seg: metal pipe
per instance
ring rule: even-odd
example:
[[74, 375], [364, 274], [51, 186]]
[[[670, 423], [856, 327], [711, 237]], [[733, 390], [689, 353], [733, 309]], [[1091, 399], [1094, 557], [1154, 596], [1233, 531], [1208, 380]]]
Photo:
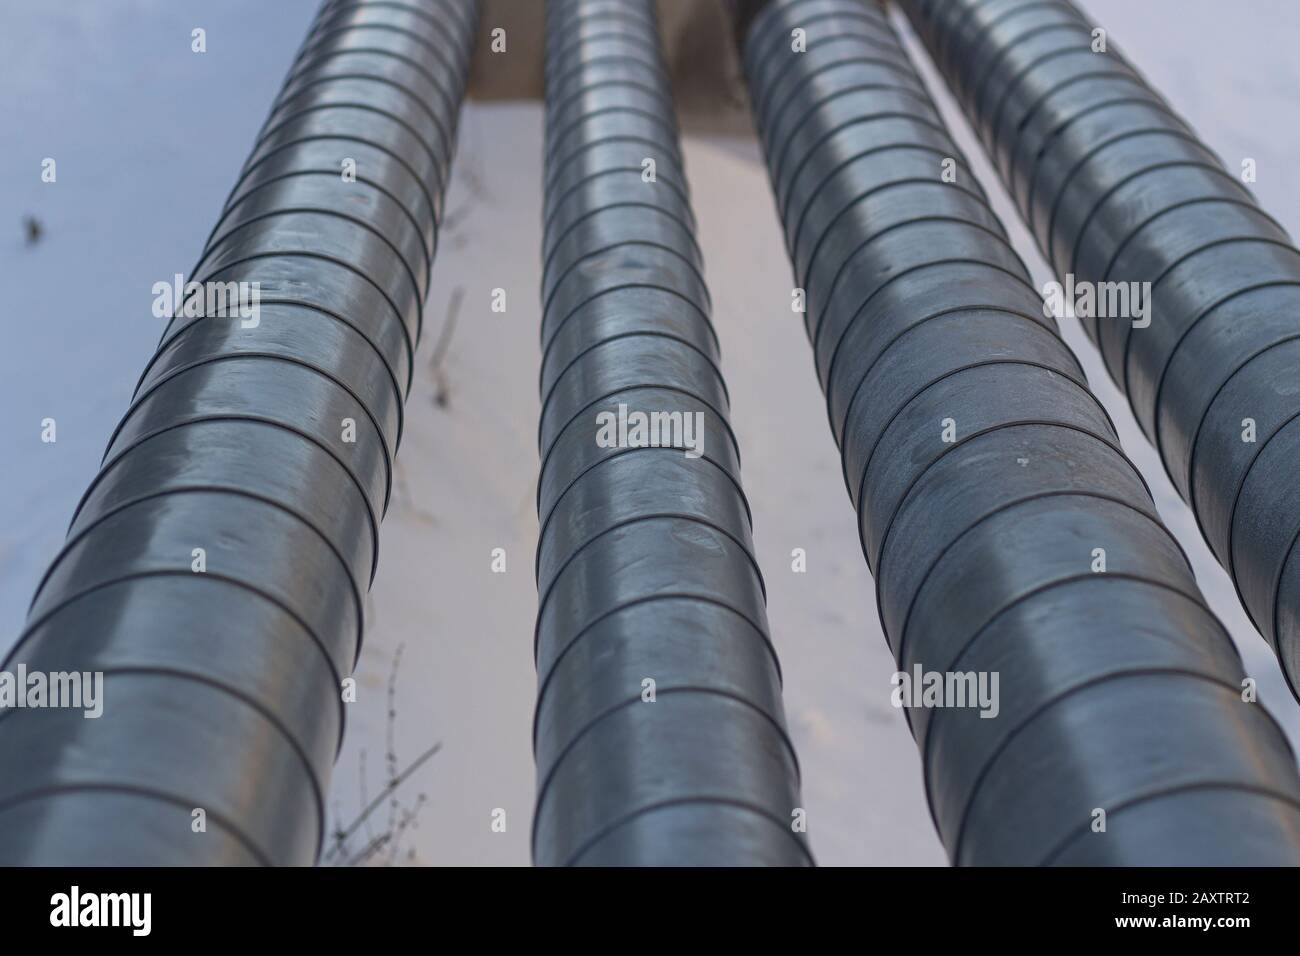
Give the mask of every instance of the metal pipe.
[[[539, 609], [535, 641], [539, 686], [534, 732], [538, 787], [533, 833], [534, 860], [543, 865], [720, 864], [806, 865], [811, 862], [800, 822], [796, 757], [785, 727], [777, 660], [769, 638], [763, 584], [755, 557], [713, 327], [653, 5], [647, 0], [552, 0], [547, 4], [545, 221], [541, 383], [538, 581]], [[633, 415], [673, 416], [683, 428], [657, 447], [640, 445]], [[602, 420], [621, 416], [630, 427], [601, 435]]]
[[26, 628], [4, 663], [7, 670], [104, 672], [103, 716], [85, 720], [79, 710], [11, 709], [0, 721], [0, 864], [309, 864], [322, 847], [328, 778], [343, 731], [342, 683], [361, 650], [363, 597], [375, 570], [378, 525], [385, 509], [429, 276], [476, 20], [475, 0], [329, 0], [318, 15], [189, 280], [201, 283], [248, 283], [247, 315], [173, 316], [72, 522], [68, 539], [36, 591]]
[[1112, 295], [1146, 295], [1146, 316], [1098, 317], [1098, 308], [1080, 318], [1181, 495], [1190, 505], [1208, 544], [1231, 576], [1250, 619], [1274, 648], [1293, 693], [1300, 695], [1300, 506], [1300, 395], [1291, 383], [1300, 352], [1300, 255], [1283, 228], [1260, 208], [1239, 175], [1234, 175], [1080, 11], [1065, 0], [957, 0], [940, 3], [906, 0], [903, 5], [955, 93], [968, 110], [999, 171], [1054, 271]]
[[981, 679], [993, 692], [973, 706], [952, 697], [905, 710], [921, 752], [927, 797], [940, 836], [956, 864], [1294, 864], [1300, 860], [1300, 778], [1287, 740], [1266, 709], [1243, 700], [1241, 663], [1234, 645], [1201, 596], [1189, 565], [1078, 366], [880, 7], [855, 0], [773, 0], [742, 22], [743, 52], [753, 108], [799, 288], [806, 293], [805, 321], [877, 596], [883, 627], [898, 664], [898, 703], [905, 680], [914, 694], [934, 679], [973, 694]]

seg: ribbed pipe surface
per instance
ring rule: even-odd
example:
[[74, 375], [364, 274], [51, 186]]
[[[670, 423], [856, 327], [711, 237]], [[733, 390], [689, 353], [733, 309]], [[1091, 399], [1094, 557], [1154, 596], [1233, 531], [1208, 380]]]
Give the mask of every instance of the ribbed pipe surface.
[[[552, 0], [547, 4], [545, 206], [540, 445], [537, 659], [539, 686], [534, 733], [538, 786], [533, 856], [542, 865], [729, 864], [805, 865], [812, 862], [798, 824], [798, 764], [785, 728], [777, 660], [768, 633], [763, 582], [753, 553], [749, 509], [740, 485], [739, 461], [718, 354], [653, 6], [648, 0]], [[600, 439], [600, 416], [664, 412], [702, 423], [698, 458], [683, 447], [637, 447], [633, 431], [623, 445]]]
[[977, 129], [1044, 254], [1060, 276], [1093, 283], [1150, 283], [1149, 315], [1135, 323], [1124, 317], [1080, 318], [1180, 493], [1191, 506], [1210, 548], [1232, 577], [1248, 615], [1276, 651], [1293, 692], [1300, 696], [1300, 489], [1300, 390], [1293, 384], [1300, 355], [1300, 254], [1280, 225], [1258, 207], [1239, 170], [1231, 172], [1119, 53], [1110, 37], [1101, 52], [1094, 25], [1066, 0], [904, 0], [905, 8]]
[[[259, 284], [258, 318], [172, 318], [71, 524], [67, 542], [42, 581], [6, 670], [105, 672], [103, 717], [85, 720], [79, 710], [10, 710], [0, 723], [0, 864], [308, 864], [322, 846], [327, 783], [343, 729], [342, 679], [351, 673], [361, 643], [363, 599], [375, 569], [378, 525], [385, 510], [432, 260], [476, 19], [474, 0], [332, 0], [322, 7], [189, 280]], [[206, 814], [206, 832], [193, 832], [194, 809]], [[345, 159], [355, 162], [355, 181], [346, 181]]]
[[921, 752], [929, 807], [952, 860], [959, 864], [1294, 864], [1300, 861], [1300, 784], [1289, 744], [1266, 709], [1242, 700], [1242, 667], [1233, 643], [1204, 602], [1184, 554], [1158, 516], [1142, 477], [1120, 449], [1114, 428], [1063, 340], [880, 7], [855, 0], [782, 0], [764, 6], [743, 30], [743, 53], [754, 110], [799, 288], [806, 290], [806, 323], [868, 563], [875, 577], [881, 619], [901, 673], [999, 675], [996, 717], [977, 707], [916, 708], [906, 711]]

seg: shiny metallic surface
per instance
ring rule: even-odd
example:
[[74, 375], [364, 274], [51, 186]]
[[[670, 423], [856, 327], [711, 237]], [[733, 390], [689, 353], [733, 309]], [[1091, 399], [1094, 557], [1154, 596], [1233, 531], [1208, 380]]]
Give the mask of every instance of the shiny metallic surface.
[[[902, 673], [998, 675], [996, 706], [915, 707], [905, 710], [922, 755], [926, 791], [936, 826], [954, 864], [1295, 864], [1300, 861], [1300, 777], [1284, 734], [1264, 708], [1243, 700], [1241, 661], [1227, 633], [1209, 610], [1178, 543], [1161, 522], [1143, 479], [1119, 447], [1117, 435], [956, 146], [880, 6], [857, 0], [776, 0], [760, 8], [738, 3], [748, 86], [795, 272], [795, 286], [806, 291], [806, 325], [877, 595], [884, 630]], [[798, 30], [805, 31], [806, 53], [794, 50]]]
[[[104, 715], [86, 720], [79, 710], [12, 709], [0, 721], [0, 864], [311, 864], [322, 846], [327, 782], [343, 729], [342, 681], [350, 674], [361, 647], [364, 597], [377, 563], [379, 525], [386, 507], [438, 227], [476, 20], [475, 0], [333, 0], [323, 6], [189, 281], [258, 284], [258, 315], [175, 315], [106, 451], [102, 468], [78, 506], [65, 545], [36, 591], [26, 628], [2, 667], [35, 671], [103, 671]], [[347, 159], [355, 160], [355, 182], [343, 176]]]
[[1212, 551], [1229, 572], [1250, 618], [1276, 651], [1293, 693], [1300, 695], [1300, 499], [1294, 477], [1300, 467], [1300, 393], [1292, 384], [1300, 332], [1300, 253], [1280, 226], [1259, 208], [1239, 172], [1230, 171], [1122, 56], [1109, 36], [1105, 50], [1094, 50], [1096, 26], [1067, 0], [907, 0], [901, 2], [974, 124], [1054, 270], [1094, 283], [1151, 283], [1149, 326], [1138, 328], [1122, 317], [1082, 321], [1181, 495], [1189, 503]]
[[[539, 788], [533, 834], [534, 860], [541, 865], [809, 865], [811, 858], [799, 822], [798, 767], [784, 721], [778, 666], [768, 633], [763, 582], [756, 562], [718, 353], [653, 7], [649, 0], [556, 0], [547, 4], [547, 139], [541, 383], [537, 657], [539, 687], [534, 736]], [[689, 458], [683, 447], [600, 447], [597, 416], [622, 404], [631, 411], [701, 414], [702, 456]], [[653, 182], [642, 178], [646, 158], [656, 163]]]

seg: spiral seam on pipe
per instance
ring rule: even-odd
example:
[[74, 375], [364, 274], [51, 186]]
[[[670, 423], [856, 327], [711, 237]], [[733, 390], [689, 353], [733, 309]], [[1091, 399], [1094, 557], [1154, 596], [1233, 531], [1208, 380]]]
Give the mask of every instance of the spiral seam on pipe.
[[[539, 789], [532, 833], [533, 859], [542, 865], [723, 864], [807, 865], [812, 861], [797, 823], [799, 766], [784, 723], [778, 664], [768, 635], [763, 582], [753, 550], [749, 508], [740, 486], [738, 447], [728, 421], [728, 396], [718, 365], [718, 352], [653, 4], [646, 0], [553, 0], [547, 4], [542, 343], [537, 624], [535, 638], [539, 690], [533, 730]], [[683, 447], [598, 443], [599, 417], [621, 406], [635, 412], [700, 415], [704, 443], [692, 459]], [[643, 179], [646, 158], [655, 162], [654, 181]]]
[[[1300, 399], [1287, 384], [1300, 352], [1300, 257], [1284, 229], [1257, 205], [1251, 193], [1107, 39], [1107, 50], [1093, 52], [1094, 25], [1069, 0], [956, 0], [950, 3], [904, 0], [902, 4], [973, 123], [1054, 271], [1091, 282], [1151, 282], [1150, 327], [1137, 328], [1119, 318], [1081, 320], [1182, 497], [1188, 502], [1211, 549], [1229, 573], [1250, 618], [1276, 652], [1292, 692], [1300, 695], [1300, 496], [1290, 490], [1300, 463]], [[1055, 54], [1041, 38], [1051, 30], [1072, 32], [1077, 42]], [[1248, 419], [1258, 427], [1254, 441], [1245, 440]]]
[[[364, 593], [371, 580], [412, 371], [477, 17], [475, 0], [331, 0], [322, 6], [188, 280], [259, 283], [258, 321], [174, 312], [76, 512], [66, 542], [37, 589], [23, 634], [4, 662], [33, 670], [105, 672], [105, 714], [95, 721], [61, 710], [11, 710], [0, 717], [0, 763], [19, 770], [0, 776], [0, 862], [35, 864], [310, 864], [323, 844], [326, 787], [343, 729], [341, 677], [350, 673], [360, 650]], [[191, 830], [191, 808], [203, 808], [210, 825], [205, 833]]]
[[[853, 0], [774, 0], [734, 4], [754, 112], [799, 289], [806, 293], [805, 321], [867, 560], [875, 576], [882, 624], [901, 672], [1001, 674], [1000, 712], [988, 720], [974, 707], [906, 709], [921, 752], [928, 800], [940, 836], [956, 864], [1294, 863], [1300, 859], [1300, 781], [1287, 740], [1265, 709], [1241, 700], [1241, 659], [1199, 592], [1186, 557], [1160, 520], [1142, 476], [1123, 454], [1112, 424], [1056, 328], [978, 183], [943, 182], [941, 156], [962, 176], [969, 169], [880, 7]], [[1093, 832], [1098, 807], [1112, 812], [1107, 833]], [[1159, 807], [1160, 826], [1134, 807]]]

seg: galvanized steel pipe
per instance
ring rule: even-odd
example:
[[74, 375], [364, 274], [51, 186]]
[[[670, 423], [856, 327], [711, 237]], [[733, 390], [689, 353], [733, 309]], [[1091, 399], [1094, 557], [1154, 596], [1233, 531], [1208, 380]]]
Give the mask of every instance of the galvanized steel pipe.
[[775, 0], [742, 22], [743, 51], [752, 102], [797, 280], [806, 295], [806, 323], [868, 563], [875, 577], [881, 619], [901, 674], [999, 675], [996, 707], [919, 707], [906, 711], [921, 752], [928, 800], [940, 835], [955, 864], [1294, 864], [1300, 861], [1300, 781], [1286, 737], [1261, 704], [1243, 702], [1241, 664], [1234, 645], [1201, 596], [1189, 565], [1084, 377], [880, 7], [855, 0]]
[[[753, 553], [749, 509], [740, 485], [739, 460], [718, 353], [653, 5], [647, 0], [552, 0], [547, 4], [545, 213], [540, 444], [537, 658], [539, 686], [534, 736], [539, 785], [532, 842], [535, 861], [543, 865], [714, 864], [806, 865], [811, 862], [800, 825], [796, 756], [785, 728], [777, 660], [769, 638], [762, 579]], [[630, 427], [615, 442], [598, 440], [601, 415], [620, 416], [654, 414], [701, 422], [697, 446], [639, 446]]]
[[1300, 696], [1300, 523], [1300, 392], [1293, 384], [1300, 353], [1300, 254], [1282, 227], [1258, 206], [1239, 173], [1232, 173], [1078, 9], [1065, 0], [904, 0], [903, 5], [971, 118], [1052, 268], [1079, 283], [1150, 283], [1147, 315], [1081, 319], [1183, 498], [1189, 502], [1211, 550], [1229, 572], [1251, 620], [1275, 649], [1293, 692]]
[[37, 589], [26, 628], [4, 664], [8, 670], [105, 672], [104, 714], [95, 720], [71, 710], [10, 710], [0, 721], [0, 864], [303, 864], [315, 861], [323, 839], [326, 785], [343, 730], [342, 679], [351, 673], [361, 644], [363, 598], [371, 580], [401, 427], [475, 28], [475, 0], [331, 0], [322, 7], [189, 280], [257, 284], [256, 322], [240, 317], [173, 317], [73, 519], [67, 542]]

